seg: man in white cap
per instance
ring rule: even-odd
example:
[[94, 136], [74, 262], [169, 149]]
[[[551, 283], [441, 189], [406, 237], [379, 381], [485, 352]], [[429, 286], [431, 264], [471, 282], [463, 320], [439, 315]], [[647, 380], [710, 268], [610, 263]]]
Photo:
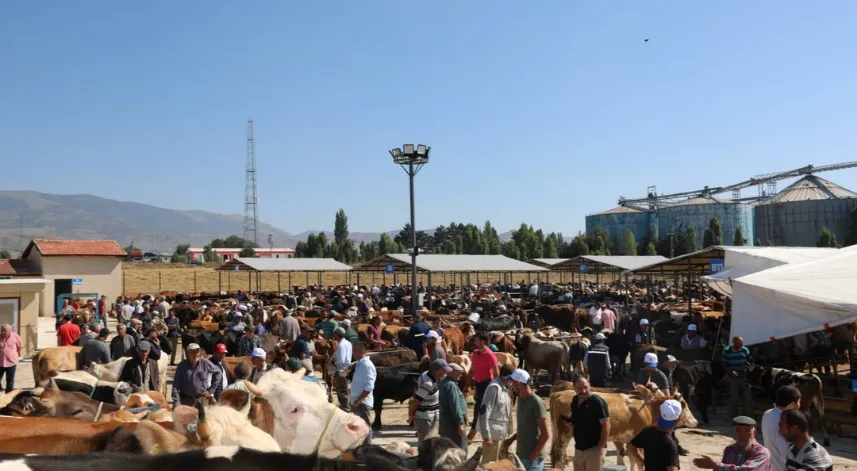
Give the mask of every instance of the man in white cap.
[[549, 416], [544, 402], [538, 395], [534, 394], [530, 386], [530, 375], [522, 369], [515, 369], [511, 375], [505, 378], [516, 392], [519, 398], [517, 406], [517, 433], [510, 437], [507, 441], [517, 440], [516, 454], [524, 466], [525, 471], [543, 471], [546, 452], [545, 446], [550, 438], [550, 433], [548, 427], [548, 420]]
[[646, 319], [640, 319], [639, 324], [639, 330], [634, 339], [635, 345], [650, 345], [654, 344], [651, 330], [650, 329], [649, 321]]
[[682, 407], [679, 401], [669, 399], [663, 402], [660, 407], [660, 416], [656, 425], [644, 428], [630, 443], [627, 448], [631, 459], [643, 463], [646, 471], [678, 471], [680, 466], [677, 446], [671, 437], [671, 432], [678, 422], [682, 413]]
[[446, 353], [439, 343], [439, 339], [440, 337], [436, 331], [430, 330], [426, 335], [426, 343], [425, 347], [427, 354], [430, 358], [431, 361], [442, 359], [446, 360]]
[[585, 373], [589, 376], [589, 380], [592, 386], [597, 387], [606, 387], [606, 380], [611, 370], [611, 365], [609, 348], [604, 344], [606, 337], [604, 334], [599, 332], [594, 337], [594, 343], [588, 350], [584, 356], [583, 363]]
[[222, 389], [221, 370], [200, 354], [200, 346], [194, 342], [187, 346], [185, 354], [186, 358], [177, 366], [172, 387], [172, 399], [173, 407], [180, 405], [193, 406], [197, 399], [204, 398], [211, 404], [215, 404]]
[[687, 326], [687, 334], [681, 338], [681, 348], [685, 350], [693, 350], [703, 348], [708, 344], [703, 336], [698, 335], [698, 329], [696, 324], [692, 323]]
[[258, 384], [258, 382], [266, 372], [270, 370], [270, 365], [266, 363], [267, 354], [264, 349], [258, 347], [253, 349], [249, 356], [254, 366], [249, 379], [254, 384]]
[[656, 353], [646, 353], [644, 359], [644, 368], [640, 369], [636, 376], [636, 384], [646, 385], [650, 382], [656, 384], [658, 388], [667, 396], [670, 394], [668, 381], [666, 375], [658, 369], [659, 361]]

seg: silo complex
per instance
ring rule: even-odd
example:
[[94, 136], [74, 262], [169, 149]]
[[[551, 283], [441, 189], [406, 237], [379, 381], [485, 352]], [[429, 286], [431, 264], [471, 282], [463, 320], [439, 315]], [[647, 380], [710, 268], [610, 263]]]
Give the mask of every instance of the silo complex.
[[650, 223], [650, 213], [635, 208], [619, 206], [613, 209], [593, 214], [586, 216], [585, 223], [586, 233], [591, 234], [596, 228], [602, 228], [608, 231], [611, 238], [616, 237], [621, 241], [626, 230], [630, 229], [635, 236], [638, 247], [644, 246]]
[[856, 193], [815, 175], [807, 175], [769, 199], [762, 202], [754, 207], [755, 227], [756, 236], [764, 245], [770, 243], [776, 246], [815, 246], [824, 227], [835, 234], [840, 244], [852, 228], [850, 214], [857, 201]]
[[694, 228], [696, 236], [696, 246], [702, 249], [705, 231], [709, 226], [712, 217], [717, 217], [721, 226], [722, 245], [733, 245], [736, 228], [740, 226], [747, 245], [753, 245], [754, 237], [753, 213], [750, 205], [723, 199], [718, 199], [711, 196], [697, 196], [659, 209], [657, 213], [659, 229], [661, 234]]

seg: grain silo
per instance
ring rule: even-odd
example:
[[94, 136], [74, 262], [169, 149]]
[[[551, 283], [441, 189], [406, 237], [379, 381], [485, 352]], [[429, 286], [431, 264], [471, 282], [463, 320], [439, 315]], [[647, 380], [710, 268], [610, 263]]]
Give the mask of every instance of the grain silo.
[[585, 221], [586, 233], [591, 234], [596, 228], [602, 228], [608, 231], [611, 239], [615, 237], [622, 241], [626, 230], [630, 229], [635, 236], [638, 247], [643, 246], [650, 226], [650, 213], [631, 207], [620, 206], [613, 209], [585, 216]]
[[722, 244], [732, 246], [736, 228], [740, 226], [747, 245], [753, 245], [753, 213], [750, 205], [725, 199], [718, 199], [711, 196], [701, 195], [660, 208], [657, 213], [659, 232], [663, 235], [681, 230], [686, 231], [692, 227], [696, 232], [696, 246], [702, 249], [705, 231], [709, 226], [710, 220], [716, 216], [721, 224]]
[[809, 174], [754, 208], [756, 237], [764, 244], [770, 243], [776, 246], [815, 246], [824, 227], [833, 232], [841, 244], [851, 228], [850, 214], [857, 201], [856, 193], [815, 175]]

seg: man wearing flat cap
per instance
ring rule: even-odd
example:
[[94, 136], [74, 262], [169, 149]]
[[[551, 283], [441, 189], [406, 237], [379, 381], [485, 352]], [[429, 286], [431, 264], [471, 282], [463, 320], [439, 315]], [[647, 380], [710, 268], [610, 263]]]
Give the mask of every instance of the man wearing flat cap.
[[136, 348], [136, 354], [127, 360], [120, 375], [119, 380], [130, 384], [134, 393], [144, 393], [150, 391], [160, 391], [159, 384], [158, 366], [155, 360], [149, 358], [149, 354], [152, 348], [151, 342], [142, 339]]
[[704, 455], [693, 460], [694, 465], [703, 469], [714, 469], [718, 471], [729, 471], [733, 470], [750, 471], [772, 471], [770, 451], [755, 440], [756, 422], [753, 418], [745, 416], [738, 416], [733, 419], [733, 426], [736, 442], [725, 448], [721, 462], [715, 462], [711, 457]]

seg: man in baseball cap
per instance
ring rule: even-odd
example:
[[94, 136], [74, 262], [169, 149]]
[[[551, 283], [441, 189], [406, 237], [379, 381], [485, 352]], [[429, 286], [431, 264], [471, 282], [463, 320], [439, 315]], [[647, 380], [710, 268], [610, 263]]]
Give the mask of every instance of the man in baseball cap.
[[661, 371], [658, 368], [659, 363], [657, 353], [645, 353], [644, 360], [644, 365], [646, 366], [638, 371], [635, 380], [637, 384], [646, 385], [651, 382], [655, 384], [665, 395], [669, 396], [669, 384], [666, 375]]
[[255, 347], [252, 351], [249, 356], [254, 366], [251, 372], [250, 381], [255, 384], [258, 384], [259, 379], [271, 368], [266, 362], [267, 354], [265, 350], [259, 347]]
[[466, 409], [466, 401], [458, 383], [465, 370], [458, 364], [453, 363], [449, 365], [451, 369], [447, 376], [439, 382], [439, 399], [440, 403], [439, 418], [439, 435], [451, 440], [463, 449], [467, 450], [467, 441], [465, 431]]
[[416, 429], [418, 444], [422, 443], [425, 439], [438, 435], [439, 427], [439, 383], [452, 369], [444, 359], [438, 359], [430, 362], [430, 369], [420, 376], [414, 398], [409, 407], [408, 423], [413, 424]]
[[612, 369], [609, 348], [605, 345], [606, 335], [599, 332], [594, 337], [594, 342], [584, 355], [583, 360], [584, 371], [589, 376], [589, 380], [592, 386], [597, 387], [606, 387], [606, 380]]
[[648, 319], [640, 319], [639, 324], [639, 329], [634, 339], [636, 345], [650, 345], [654, 344], [654, 341], [650, 327]]
[[753, 418], [745, 416], [736, 416], [732, 420], [736, 442], [725, 448], [723, 455], [724, 461], [718, 462], [706, 455], [692, 460], [695, 466], [702, 469], [734, 469], [765, 470], [772, 469], [771, 452], [755, 440], [756, 430], [756, 422]]
[[530, 384], [530, 375], [522, 369], [517, 369], [505, 379], [509, 382], [511, 388], [515, 390], [519, 398], [517, 406], [517, 445], [516, 454], [527, 470], [538, 469], [544, 469], [544, 460], [546, 456], [546, 450], [545, 446], [549, 437], [547, 409], [542, 399], [532, 391]]
[[681, 338], [681, 348], [685, 350], [693, 350], [703, 348], [708, 344], [703, 336], [698, 335], [698, 326], [694, 323], [690, 323], [687, 327], [686, 335]]
[[[645, 470], [678, 470], [679, 464], [679, 456], [677, 446], [670, 436], [672, 429], [677, 425], [682, 413], [681, 403], [675, 400], [665, 400], [659, 408], [660, 415], [656, 425], [644, 428], [631, 442], [628, 446], [628, 451], [632, 458], [640, 462], [645, 462]], [[645, 458], [641, 455], [640, 450], [644, 452]]]

